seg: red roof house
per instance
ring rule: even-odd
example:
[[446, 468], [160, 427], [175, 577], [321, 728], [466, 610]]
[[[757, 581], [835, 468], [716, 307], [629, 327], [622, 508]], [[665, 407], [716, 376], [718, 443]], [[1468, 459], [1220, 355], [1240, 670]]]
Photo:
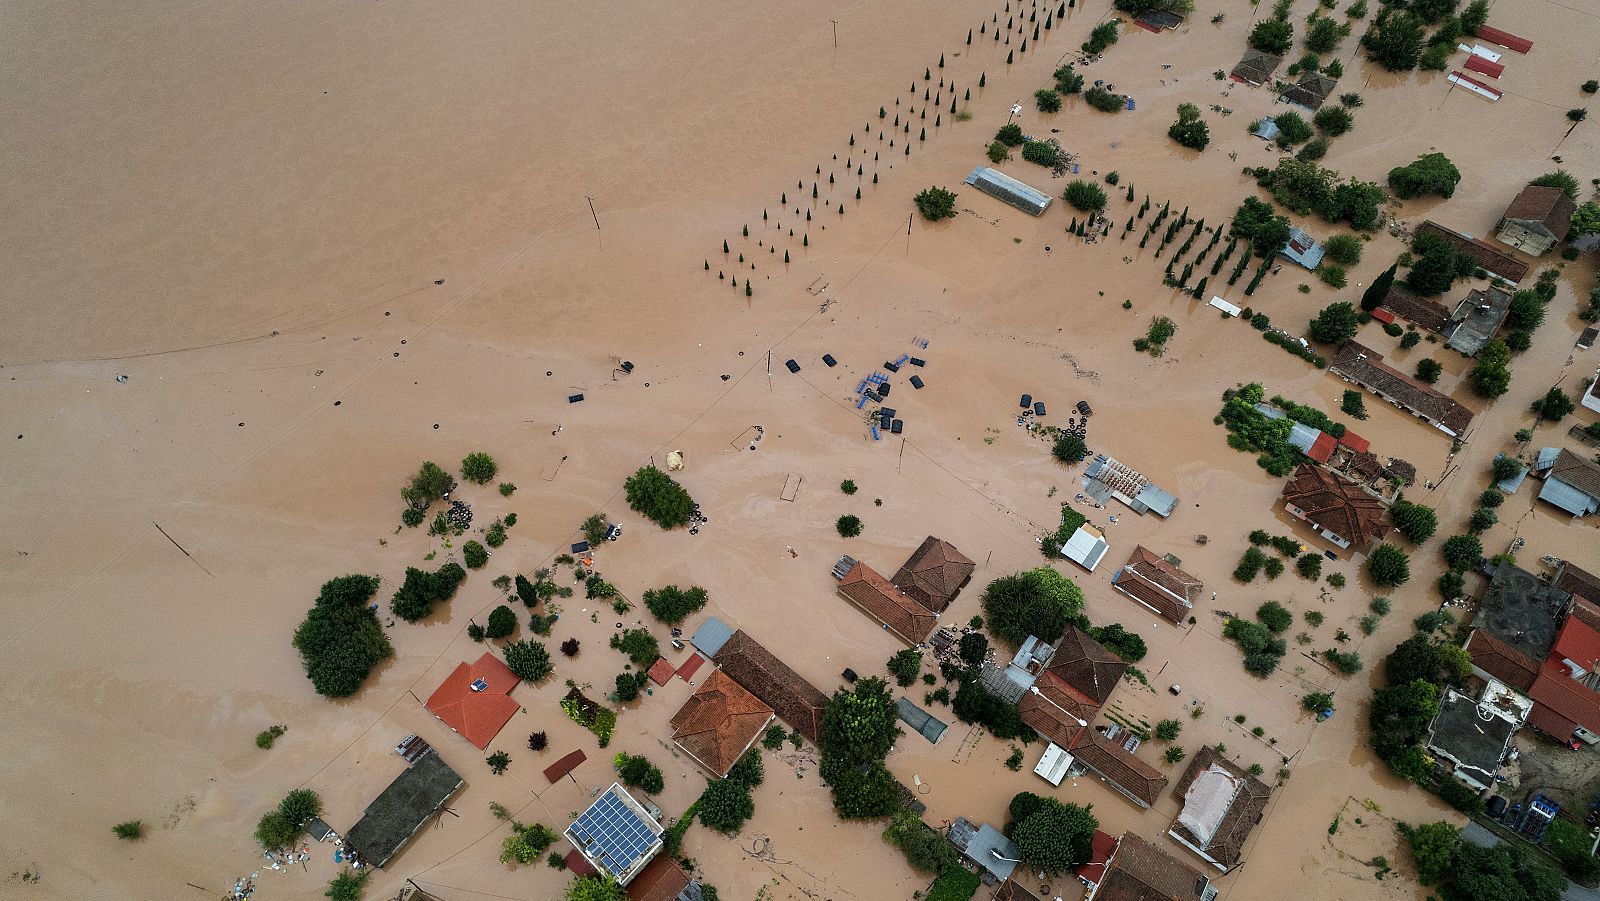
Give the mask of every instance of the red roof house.
[[1478, 28], [1476, 38], [1525, 54], [1533, 48], [1533, 41], [1512, 34], [1491, 26], [1483, 25]]
[[1471, 71], [1478, 72], [1497, 79], [1504, 73], [1504, 64], [1496, 63], [1474, 54], [1469, 56], [1464, 67]]
[[1386, 506], [1355, 483], [1316, 466], [1302, 463], [1285, 485], [1282, 493], [1286, 512], [1312, 526], [1325, 538], [1342, 548], [1363, 548], [1383, 537], [1390, 529]]
[[1117, 838], [1107, 833], [1097, 830], [1092, 838], [1090, 860], [1076, 867], [1074, 872], [1082, 883], [1092, 890], [1103, 878], [1107, 864], [1117, 846]]
[[1112, 577], [1112, 587], [1175, 624], [1182, 624], [1192, 613], [1203, 592], [1203, 582], [1142, 545], [1137, 545], [1125, 566]]
[[461, 663], [427, 700], [426, 707], [453, 730], [481, 749], [485, 748], [521, 706], [508, 694], [521, 681], [493, 652], [486, 652], [472, 664]]
[[773, 710], [721, 670], [715, 670], [690, 697], [670, 721], [674, 742], [716, 778], [723, 778], [774, 719]]
[[670, 855], [662, 854], [652, 859], [629, 883], [625, 890], [628, 901], [673, 901], [690, 885], [690, 877]]
[[1581, 680], [1595, 672], [1600, 661], [1600, 632], [1576, 616], [1569, 616], [1558, 634], [1550, 655], [1549, 660], [1566, 666], [1574, 678]]
[[1535, 703], [1527, 721], [1529, 725], [1559, 740], [1568, 740], [1579, 727], [1594, 733], [1600, 733], [1600, 695], [1570, 677], [1565, 667], [1558, 663], [1546, 661], [1528, 695]]
[[838, 583], [836, 591], [906, 643], [914, 646], [924, 641], [937, 625], [938, 615], [903, 591], [899, 587], [864, 563], [858, 561]]

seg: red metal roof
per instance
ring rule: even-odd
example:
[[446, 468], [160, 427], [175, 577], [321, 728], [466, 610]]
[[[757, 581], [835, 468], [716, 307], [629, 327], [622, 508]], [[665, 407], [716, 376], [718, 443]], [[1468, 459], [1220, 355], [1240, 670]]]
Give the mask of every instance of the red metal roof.
[[567, 870], [580, 877], [598, 875], [598, 871], [588, 862], [578, 850], [574, 849], [568, 852], [564, 860]]
[[580, 750], [576, 750], [562, 757], [555, 763], [543, 771], [547, 781], [553, 784], [569, 773], [586, 759], [584, 752]]
[[1395, 320], [1395, 315], [1390, 311], [1381, 307], [1371, 311], [1371, 317], [1386, 324], [1392, 324]]
[[1091, 855], [1089, 860], [1075, 869], [1076, 875], [1087, 883], [1092, 885], [1100, 883], [1108, 862], [1117, 845], [1117, 838], [1101, 831], [1096, 830], [1091, 842]]
[[1339, 439], [1339, 443], [1358, 453], [1364, 453], [1369, 452], [1370, 446], [1370, 442], [1363, 437], [1347, 429], [1342, 438]]
[[698, 654], [693, 654], [677, 670], [677, 676], [687, 682], [691, 680], [698, 670], [705, 662], [705, 658]]
[[1504, 65], [1491, 61], [1472, 53], [1468, 58], [1465, 64], [1466, 69], [1481, 73], [1497, 79], [1504, 73]]
[[1570, 660], [1588, 672], [1593, 672], [1600, 661], [1600, 632], [1591, 627], [1578, 618], [1569, 616], [1559, 632], [1549, 658], [1553, 661]]
[[[426, 706], [443, 722], [480, 749], [484, 750], [521, 706], [508, 693], [521, 681], [493, 652], [486, 652], [473, 664], [461, 663], [428, 699]], [[481, 690], [474, 690], [473, 686], [480, 680], [487, 685]]]
[[1476, 36], [1482, 40], [1499, 45], [1520, 53], [1527, 53], [1533, 48], [1533, 42], [1529, 40], [1490, 26], [1480, 26]]
[[1335, 439], [1325, 432], [1320, 432], [1311, 447], [1306, 453], [1309, 458], [1320, 463], [1327, 463], [1337, 445]]

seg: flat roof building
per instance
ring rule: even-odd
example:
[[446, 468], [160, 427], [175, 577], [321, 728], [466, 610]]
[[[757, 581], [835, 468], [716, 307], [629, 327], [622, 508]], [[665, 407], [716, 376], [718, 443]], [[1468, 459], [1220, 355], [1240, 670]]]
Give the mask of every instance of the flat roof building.
[[365, 864], [380, 868], [386, 865], [422, 827], [464, 784], [464, 780], [440, 758], [436, 750], [429, 748], [409, 766], [367, 806], [362, 817], [345, 835], [345, 841]]

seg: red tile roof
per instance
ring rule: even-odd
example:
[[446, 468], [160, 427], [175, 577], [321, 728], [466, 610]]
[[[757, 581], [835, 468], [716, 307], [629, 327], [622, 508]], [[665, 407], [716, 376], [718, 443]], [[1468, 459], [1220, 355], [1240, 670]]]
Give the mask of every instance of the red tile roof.
[[1041, 901], [1038, 897], [1016, 880], [1014, 875], [1001, 885], [994, 894], [993, 901]]
[[549, 783], [553, 784], [565, 776], [587, 759], [582, 750], [576, 750], [564, 756], [542, 772]]
[[[486, 652], [473, 664], [461, 663], [427, 700], [426, 705], [440, 720], [480, 749], [484, 749], [521, 707], [508, 693], [521, 681], [493, 652]], [[480, 679], [487, 683], [485, 690], [473, 691], [473, 683]]]
[[1092, 839], [1090, 859], [1076, 868], [1075, 873], [1079, 878], [1091, 884], [1098, 884], [1103, 878], [1107, 864], [1118, 844], [1117, 838], [1107, 833], [1096, 830]]
[[1538, 675], [1539, 665], [1525, 654], [1484, 629], [1474, 629], [1465, 646], [1471, 657], [1473, 666], [1484, 671], [1509, 686], [1524, 693], [1528, 692]]
[[1529, 52], [1533, 46], [1532, 41], [1484, 24], [1477, 29], [1476, 37], [1488, 42], [1525, 54]]
[[646, 865], [629, 883], [625, 890], [628, 901], [673, 901], [690, 883], [689, 876], [669, 854], [659, 854]]
[[664, 686], [674, 674], [674, 667], [663, 658], [658, 658], [651, 666], [646, 675], [659, 686]]
[[1473, 412], [1446, 394], [1385, 363], [1383, 355], [1354, 341], [1349, 341], [1342, 345], [1329, 365], [1328, 371], [1348, 381], [1361, 385], [1430, 422], [1439, 424], [1456, 435], [1463, 434], [1473, 418]]
[[1581, 667], [1586, 673], [1594, 672], [1600, 659], [1600, 633], [1577, 617], [1569, 616], [1558, 633], [1550, 658], [1553, 661], [1569, 660]]
[[1174, 565], [1140, 544], [1135, 547], [1123, 569], [1114, 576], [1112, 584], [1115, 588], [1154, 610], [1164, 618], [1176, 624], [1182, 624], [1190, 614], [1203, 592], [1203, 582]]
[[[1571, 679], [1565, 667], [1558, 663], [1545, 662], [1528, 695], [1534, 702], [1534, 713], [1539, 715], [1541, 707], [1545, 709], [1540, 719], [1550, 719], [1551, 713], [1561, 721], [1576, 724], [1594, 732], [1600, 732], [1600, 695]], [[1562, 739], [1569, 737], [1571, 732], [1554, 732], [1534, 721], [1536, 726]]]
[[919, 602], [906, 594], [866, 564], [858, 561], [837, 584], [837, 591], [908, 644], [920, 644], [937, 625], [937, 616]]
[[718, 666], [744, 688], [771, 707], [779, 717], [814, 743], [819, 739], [822, 715], [828, 698], [741, 629], [735, 632], [712, 658]]
[[1318, 436], [1313, 443], [1310, 449], [1306, 450], [1306, 456], [1317, 463], [1327, 463], [1338, 443], [1333, 437], [1325, 432], [1319, 432]]
[[1344, 479], [1322, 468], [1308, 464], [1301, 464], [1283, 488], [1282, 497], [1286, 503], [1298, 509], [1301, 517], [1320, 528], [1339, 536], [1359, 547], [1382, 538], [1390, 529], [1384, 504], [1364, 491], [1354, 482]]
[[931, 612], [941, 612], [947, 608], [974, 573], [977, 565], [948, 542], [929, 535], [895, 574], [892, 583]]
[[725, 777], [731, 768], [772, 720], [773, 710], [721, 670], [715, 670], [686, 701], [670, 722], [673, 740], [697, 762], [718, 778]]
[[1343, 445], [1358, 453], [1368, 453], [1370, 449], [1370, 442], [1363, 437], [1347, 429], [1342, 437], [1338, 438], [1338, 443]]
[[1115, 690], [1127, 668], [1128, 664], [1083, 632], [1071, 625], [1067, 625], [1058, 643], [1047, 672], [1055, 675], [1096, 705], [1103, 705]]
[[1208, 885], [1208, 880], [1197, 870], [1129, 831], [1119, 838], [1107, 872], [1095, 897], [1096, 901], [1200, 901]]
[[1017, 704], [1022, 720], [1047, 739], [1064, 749], [1070, 748], [1087, 727], [1083, 724], [1093, 720], [1100, 710], [1099, 705], [1075, 690], [1059, 677], [1048, 671], [1040, 675], [1033, 687], [1038, 690], [1024, 692]]
[[1093, 730], [1083, 730], [1069, 749], [1077, 760], [1092, 770], [1108, 783], [1119, 788], [1143, 807], [1148, 808], [1155, 802], [1168, 781], [1164, 774], [1126, 750], [1118, 743], [1107, 740]]
[[568, 852], [564, 859], [567, 870], [580, 877], [598, 875], [598, 871], [588, 862], [578, 850], [574, 849]]
[[1377, 320], [1386, 324], [1390, 324], [1394, 322], [1396, 318], [1395, 314], [1387, 310], [1380, 307], [1371, 311], [1372, 317]]

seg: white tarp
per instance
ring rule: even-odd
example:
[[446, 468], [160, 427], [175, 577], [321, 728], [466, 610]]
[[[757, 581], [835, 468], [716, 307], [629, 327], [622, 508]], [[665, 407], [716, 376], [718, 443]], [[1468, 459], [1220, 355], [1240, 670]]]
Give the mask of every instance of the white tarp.
[[1501, 59], [1501, 54], [1484, 47], [1480, 44], [1476, 44], [1470, 47], [1465, 44], [1458, 44], [1458, 49], [1492, 62], [1499, 62]]
[[1195, 778], [1185, 795], [1184, 806], [1178, 817], [1179, 822], [1197, 841], [1201, 847], [1207, 847], [1241, 788], [1241, 782], [1220, 765], [1214, 764]]

